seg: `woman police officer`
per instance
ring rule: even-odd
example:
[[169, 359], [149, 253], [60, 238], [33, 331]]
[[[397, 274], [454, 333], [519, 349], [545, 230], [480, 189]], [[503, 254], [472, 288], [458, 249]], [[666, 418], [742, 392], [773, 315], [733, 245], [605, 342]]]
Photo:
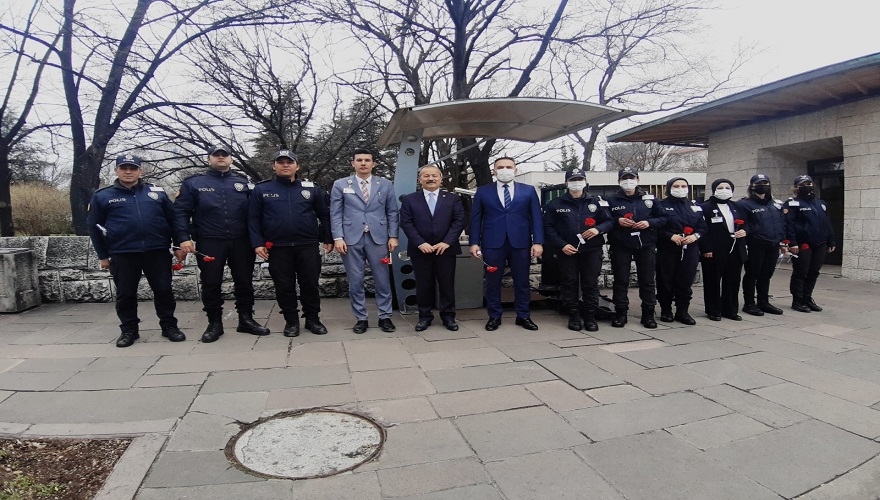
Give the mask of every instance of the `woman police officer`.
[[745, 224], [748, 258], [745, 264], [745, 273], [742, 279], [742, 286], [744, 302], [742, 311], [750, 315], [761, 316], [765, 313], [779, 315], [783, 313], [781, 309], [769, 303], [769, 285], [775, 270], [781, 244], [785, 234], [785, 224], [782, 212], [782, 202], [772, 197], [770, 180], [767, 175], [759, 173], [751, 178], [748, 190], [748, 197], [738, 201]]
[[785, 220], [785, 238], [789, 251], [793, 256], [790, 289], [792, 296], [792, 309], [801, 312], [822, 311], [821, 307], [816, 304], [812, 296], [826, 254], [835, 251], [835, 241], [830, 219], [826, 212], [826, 203], [815, 197], [813, 179], [807, 175], [800, 175], [794, 179], [793, 196], [783, 204], [783, 212]]
[[703, 274], [704, 306], [709, 320], [720, 321], [722, 317], [737, 321], [743, 320], [738, 313], [738, 299], [742, 268], [746, 257], [744, 221], [741, 216], [741, 210], [732, 200], [734, 185], [729, 179], [717, 179], [711, 185], [713, 195], [702, 205], [702, 214], [707, 226], [707, 234], [699, 241]]

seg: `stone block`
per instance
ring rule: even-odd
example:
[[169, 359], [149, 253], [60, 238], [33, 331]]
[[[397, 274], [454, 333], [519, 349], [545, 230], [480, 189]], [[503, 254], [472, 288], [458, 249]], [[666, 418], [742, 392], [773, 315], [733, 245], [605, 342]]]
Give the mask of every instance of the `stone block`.
[[32, 250], [24, 248], [2, 248], [0, 252], [0, 312], [13, 313], [39, 306], [42, 302], [38, 276], [38, 267]]
[[432, 394], [436, 392], [423, 372], [416, 368], [402, 368], [400, 369], [384, 370], [365, 372], [356, 372], [351, 374], [351, 380], [359, 401], [387, 399], [392, 399]]
[[699, 449], [704, 450], [716, 447], [771, 431], [772, 428], [745, 416], [736, 413], [691, 423], [666, 429], [671, 433]]
[[404, 466], [437, 462], [454, 459], [472, 457], [473, 452], [452, 423], [448, 420], [432, 420], [424, 422], [406, 423], [391, 427], [387, 431], [387, 437], [385, 445], [378, 458], [372, 462], [364, 465], [361, 469], [386, 469]]
[[598, 474], [568, 449], [512, 458], [488, 464], [486, 467], [507, 499], [514, 500], [591, 498], [613, 500], [624, 500], [623, 496], [619, 493]]
[[46, 267], [58, 269], [71, 268], [86, 268], [88, 265], [89, 254], [91, 251], [89, 237], [85, 236], [49, 236], [46, 251]]
[[696, 390], [696, 392], [708, 399], [724, 406], [736, 412], [775, 428], [787, 427], [808, 419], [807, 416], [749, 393], [726, 385], [720, 385]]
[[520, 386], [507, 386], [462, 392], [431, 395], [429, 399], [441, 418], [492, 412], [539, 405], [542, 403]]
[[144, 482], [144, 487], [169, 487], [211, 485], [232, 483], [263, 482], [263, 479], [248, 474], [234, 467], [230, 464], [222, 450], [216, 451], [185, 451], [175, 452], [169, 451], [162, 453], [152, 467], [149, 474]]
[[329, 265], [323, 265], [321, 272], [321, 276], [341, 276], [346, 274], [344, 266], [340, 264], [335, 264]]
[[63, 302], [109, 302], [113, 300], [113, 294], [111, 288], [111, 280], [107, 279], [101, 280], [77, 281], [64, 282], [60, 282], [62, 298]]
[[38, 275], [40, 290], [40, 294], [43, 302], [49, 303], [58, 302], [63, 302], [64, 297], [62, 292], [60, 278], [57, 270], [39, 270]]
[[377, 471], [383, 494], [387, 497], [397, 497], [409, 495], [420, 495], [459, 487], [491, 482], [481, 464], [472, 458], [467, 458], [427, 464], [423, 464]]
[[325, 278], [321, 277], [323, 278], [319, 278], [318, 283], [319, 293], [321, 297], [334, 298], [339, 296], [339, 280], [336, 278]]
[[537, 360], [538, 363], [550, 372], [570, 384], [577, 389], [581, 390], [620, 384], [624, 382], [619, 378], [578, 357], [553, 358]]
[[274, 300], [276, 296], [274, 284], [271, 280], [261, 280], [253, 282], [253, 286], [255, 299], [262, 300]]
[[438, 392], [451, 392], [545, 381], [556, 379], [554, 375], [536, 363], [529, 361], [525, 362], [519, 362], [431, 371], [426, 374]]
[[172, 287], [174, 294], [176, 300], [195, 301], [200, 299], [200, 291], [198, 282], [195, 275], [179, 275], [177, 276], [173, 276], [172, 283]]

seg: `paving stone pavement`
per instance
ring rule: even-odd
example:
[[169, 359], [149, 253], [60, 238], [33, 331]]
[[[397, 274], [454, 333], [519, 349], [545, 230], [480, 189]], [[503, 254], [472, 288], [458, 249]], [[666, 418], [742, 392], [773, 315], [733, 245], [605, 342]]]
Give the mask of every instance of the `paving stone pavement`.
[[[150, 500], [169, 499], [505, 499], [878, 499], [880, 493], [880, 308], [875, 307], [880, 285], [837, 278], [832, 267], [820, 279], [815, 296], [826, 311], [804, 315], [789, 309], [788, 270], [779, 270], [770, 292], [785, 314], [711, 322], [702, 314], [701, 287], [695, 287], [694, 327], [662, 322], [655, 331], [643, 328], [634, 313], [625, 329], [602, 322], [598, 333], [570, 332], [566, 317], [536, 306], [532, 316], [541, 329], [532, 333], [516, 327], [509, 311], [497, 332], [484, 332], [485, 310], [459, 311], [460, 331], [450, 333], [437, 324], [419, 334], [412, 330], [416, 317], [395, 315], [396, 333], [382, 333], [373, 315], [368, 333], [354, 336], [349, 304], [346, 299], [324, 300], [322, 318], [331, 330], [326, 336], [281, 337], [282, 320], [273, 301], [259, 301], [256, 317], [274, 331], [265, 338], [235, 332], [235, 312], [225, 313], [226, 335], [213, 345], [197, 342], [205, 325], [199, 302], [178, 303], [180, 325], [189, 340], [173, 344], [162, 338], [150, 303], [140, 303], [142, 339], [126, 350], [114, 347], [118, 322], [112, 304], [50, 304], [19, 314], [0, 315], [0, 436], [132, 436], [136, 438], [97, 498]], [[230, 464], [223, 451], [227, 443], [244, 425], [282, 411], [331, 407], [370, 416], [386, 428], [386, 444], [376, 459], [338, 476], [294, 481], [256, 477]]]

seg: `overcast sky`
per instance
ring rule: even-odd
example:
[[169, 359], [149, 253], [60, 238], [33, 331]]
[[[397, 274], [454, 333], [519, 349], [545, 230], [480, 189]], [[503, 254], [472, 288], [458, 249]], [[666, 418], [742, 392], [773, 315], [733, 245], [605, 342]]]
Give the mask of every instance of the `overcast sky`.
[[710, 42], [723, 52], [741, 39], [747, 44], [755, 43], [764, 51], [752, 59], [743, 69], [742, 75], [750, 87], [770, 82], [824, 66], [880, 51], [880, 36], [877, 29], [880, 4], [873, 0], [722, 0], [721, 9], [706, 13], [705, 20], [710, 27]]

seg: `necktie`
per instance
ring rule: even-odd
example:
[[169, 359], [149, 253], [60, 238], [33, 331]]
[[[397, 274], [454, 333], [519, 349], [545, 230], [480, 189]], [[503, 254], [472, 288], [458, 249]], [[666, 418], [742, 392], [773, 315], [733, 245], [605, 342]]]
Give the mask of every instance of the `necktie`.
[[431, 214], [434, 215], [436, 204], [436, 194], [432, 192], [433, 193], [429, 193], [429, 197], [428, 204]]
[[508, 184], [504, 184], [504, 204], [505, 208], [508, 208], [511, 202], [511, 198]]
[[368, 184], [366, 180], [361, 180], [361, 190], [364, 201], [366, 204], [369, 200], [369, 193]]

